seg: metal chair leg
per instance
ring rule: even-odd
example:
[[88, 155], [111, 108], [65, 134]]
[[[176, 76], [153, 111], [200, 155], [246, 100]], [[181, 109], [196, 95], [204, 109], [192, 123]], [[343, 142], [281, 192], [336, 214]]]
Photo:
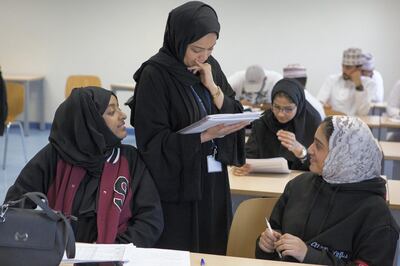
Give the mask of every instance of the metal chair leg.
[[6, 128], [4, 136], [5, 137], [4, 140], [4, 148], [3, 161], [3, 165], [2, 167], [4, 171], [6, 167], [6, 157], [7, 153], [8, 139], [9, 131], [11, 124], [12, 123], [8, 123], [6, 126]]
[[25, 163], [27, 163], [27, 155], [25, 143], [25, 140], [23, 127], [21, 121], [17, 121], [17, 123], [19, 127], [20, 131], [21, 139], [23, 150], [24, 155]]

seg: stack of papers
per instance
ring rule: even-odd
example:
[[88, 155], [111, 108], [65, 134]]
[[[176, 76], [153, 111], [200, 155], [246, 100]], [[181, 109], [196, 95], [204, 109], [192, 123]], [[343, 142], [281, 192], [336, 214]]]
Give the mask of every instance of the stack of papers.
[[163, 249], [145, 248], [138, 248], [131, 244], [100, 244], [76, 243], [76, 255], [74, 259], [68, 259], [65, 254], [62, 260], [62, 264], [84, 263], [115, 262], [122, 262], [124, 266], [156, 266], [163, 265], [186, 266], [190, 266], [190, 253], [187, 251], [183, 251]]
[[200, 133], [206, 130], [211, 127], [222, 124], [229, 125], [237, 123], [247, 121], [245, 122], [250, 122], [259, 118], [262, 112], [244, 112], [246, 113], [223, 114], [217, 114], [205, 116], [204, 118], [178, 131], [178, 133], [183, 134], [187, 134]]
[[288, 168], [288, 164], [286, 159], [282, 157], [275, 157], [277, 158], [261, 159], [246, 159], [246, 163], [251, 165], [251, 172], [272, 173], [289, 173], [292, 171]]
[[104, 262], [127, 262], [126, 256], [127, 256], [129, 249], [136, 247], [132, 244], [100, 244], [80, 243], [76, 243], [76, 251], [75, 258], [71, 259], [68, 259], [65, 254], [62, 260], [62, 263], [70, 263], [68, 264], [77, 263]]

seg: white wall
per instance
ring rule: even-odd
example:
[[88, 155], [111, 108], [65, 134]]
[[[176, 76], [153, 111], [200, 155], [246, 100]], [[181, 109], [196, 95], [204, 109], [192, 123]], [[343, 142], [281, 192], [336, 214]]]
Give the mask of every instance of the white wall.
[[[46, 121], [51, 122], [55, 110], [64, 98], [65, 77], [72, 74], [95, 74], [101, 77], [104, 87], [108, 88], [110, 83], [132, 83], [132, 75], [142, 62], [155, 53], [161, 45], [167, 15], [170, 10], [185, 1], [169, 0], [150, 0], [146, 1], [124, 0], [115, 1], [97, 0], [0, 0], [0, 64], [4, 73], [27, 73], [42, 74], [46, 75], [45, 90], [45, 103]], [[221, 26], [221, 33], [214, 55], [219, 61], [227, 76], [251, 64], [258, 63], [267, 68], [281, 72], [282, 67], [290, 63], [301, 63], [307, 67], [309, 78], [308, 88], [315, 95], [327, 75], [340, 71], [341, 56], [344, 49], [354, 45], [372, 53], [376, 58], [376, 66], [384, 78], [386, 96], [397, 79], [400, 79], [400, 58], [399, 54], [400, 40], [400, 19], [398, 15], [400, 8], [400, 0], [278, 0], [211, 0], [207, 2], [214, 7], [219, 15]], [[34, 119], [37, 112], [33, 107]], [[124, 94], [121, 101], [129, 96]]]

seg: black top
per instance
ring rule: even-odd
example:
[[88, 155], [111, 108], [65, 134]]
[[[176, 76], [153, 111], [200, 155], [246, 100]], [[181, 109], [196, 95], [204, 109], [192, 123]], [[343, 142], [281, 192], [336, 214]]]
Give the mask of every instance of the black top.
[[308, 163], [302, 164], [298, 158], [290, 151], [281, 144], [276, 135], [280, 129], [292, 132], [296, 135], [296, 140], [307, 148], [312, 144], [315, 132], [321, 122], [321, 118], [318, 112], [306, 101], [302, 85], [296, 81], [292, 79], [285, 78], [277, 82], [274, 87], [272, 93], [272, 102], [278, 92], [284, 92], [297, 105], [297, 112], [293, 119], [284, 124], [280, 123], [275, 117], [271, 109], [267, 110], [260, 119], [253, 122], [252, 131], [250, 136], [246, 144], [246, 158], [264, 158], [283, 157], [287, 159], [289, 164], [289, 169], [300, 170], [308, 170]]
[[[360, 265], [355, 263], [357, 259], [361, 265], [369, 265], [392, 266], [400, 230], [392, 216], [385, 200], [386, 193], [385, 180], [379, 177], [357, 183], [339, 184], [330, 184], [324, 181], [321, 176], [310, 173], [305, 173], [295, 178], [287, 184], [283, 193], [273, 209], [270, 219], [272, 229], [299, 237], [306, 243], [308, 249], [303, 263], [327, 265]], [[273, 259], [279, 260], [277, 253], [265, 253], [259, 248], [257, 240], [256, 253], [256, 258]], [[297, 261], [292, 257], [283, 257], [287, 261]]]

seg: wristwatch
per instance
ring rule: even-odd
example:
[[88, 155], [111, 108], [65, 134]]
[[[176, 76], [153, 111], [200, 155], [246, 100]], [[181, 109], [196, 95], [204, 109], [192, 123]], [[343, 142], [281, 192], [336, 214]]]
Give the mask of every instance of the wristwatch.
[[307, 150], [303, 145], [302, 152], [300, 158], [299, 158], [302, 163], [307, 159]]

